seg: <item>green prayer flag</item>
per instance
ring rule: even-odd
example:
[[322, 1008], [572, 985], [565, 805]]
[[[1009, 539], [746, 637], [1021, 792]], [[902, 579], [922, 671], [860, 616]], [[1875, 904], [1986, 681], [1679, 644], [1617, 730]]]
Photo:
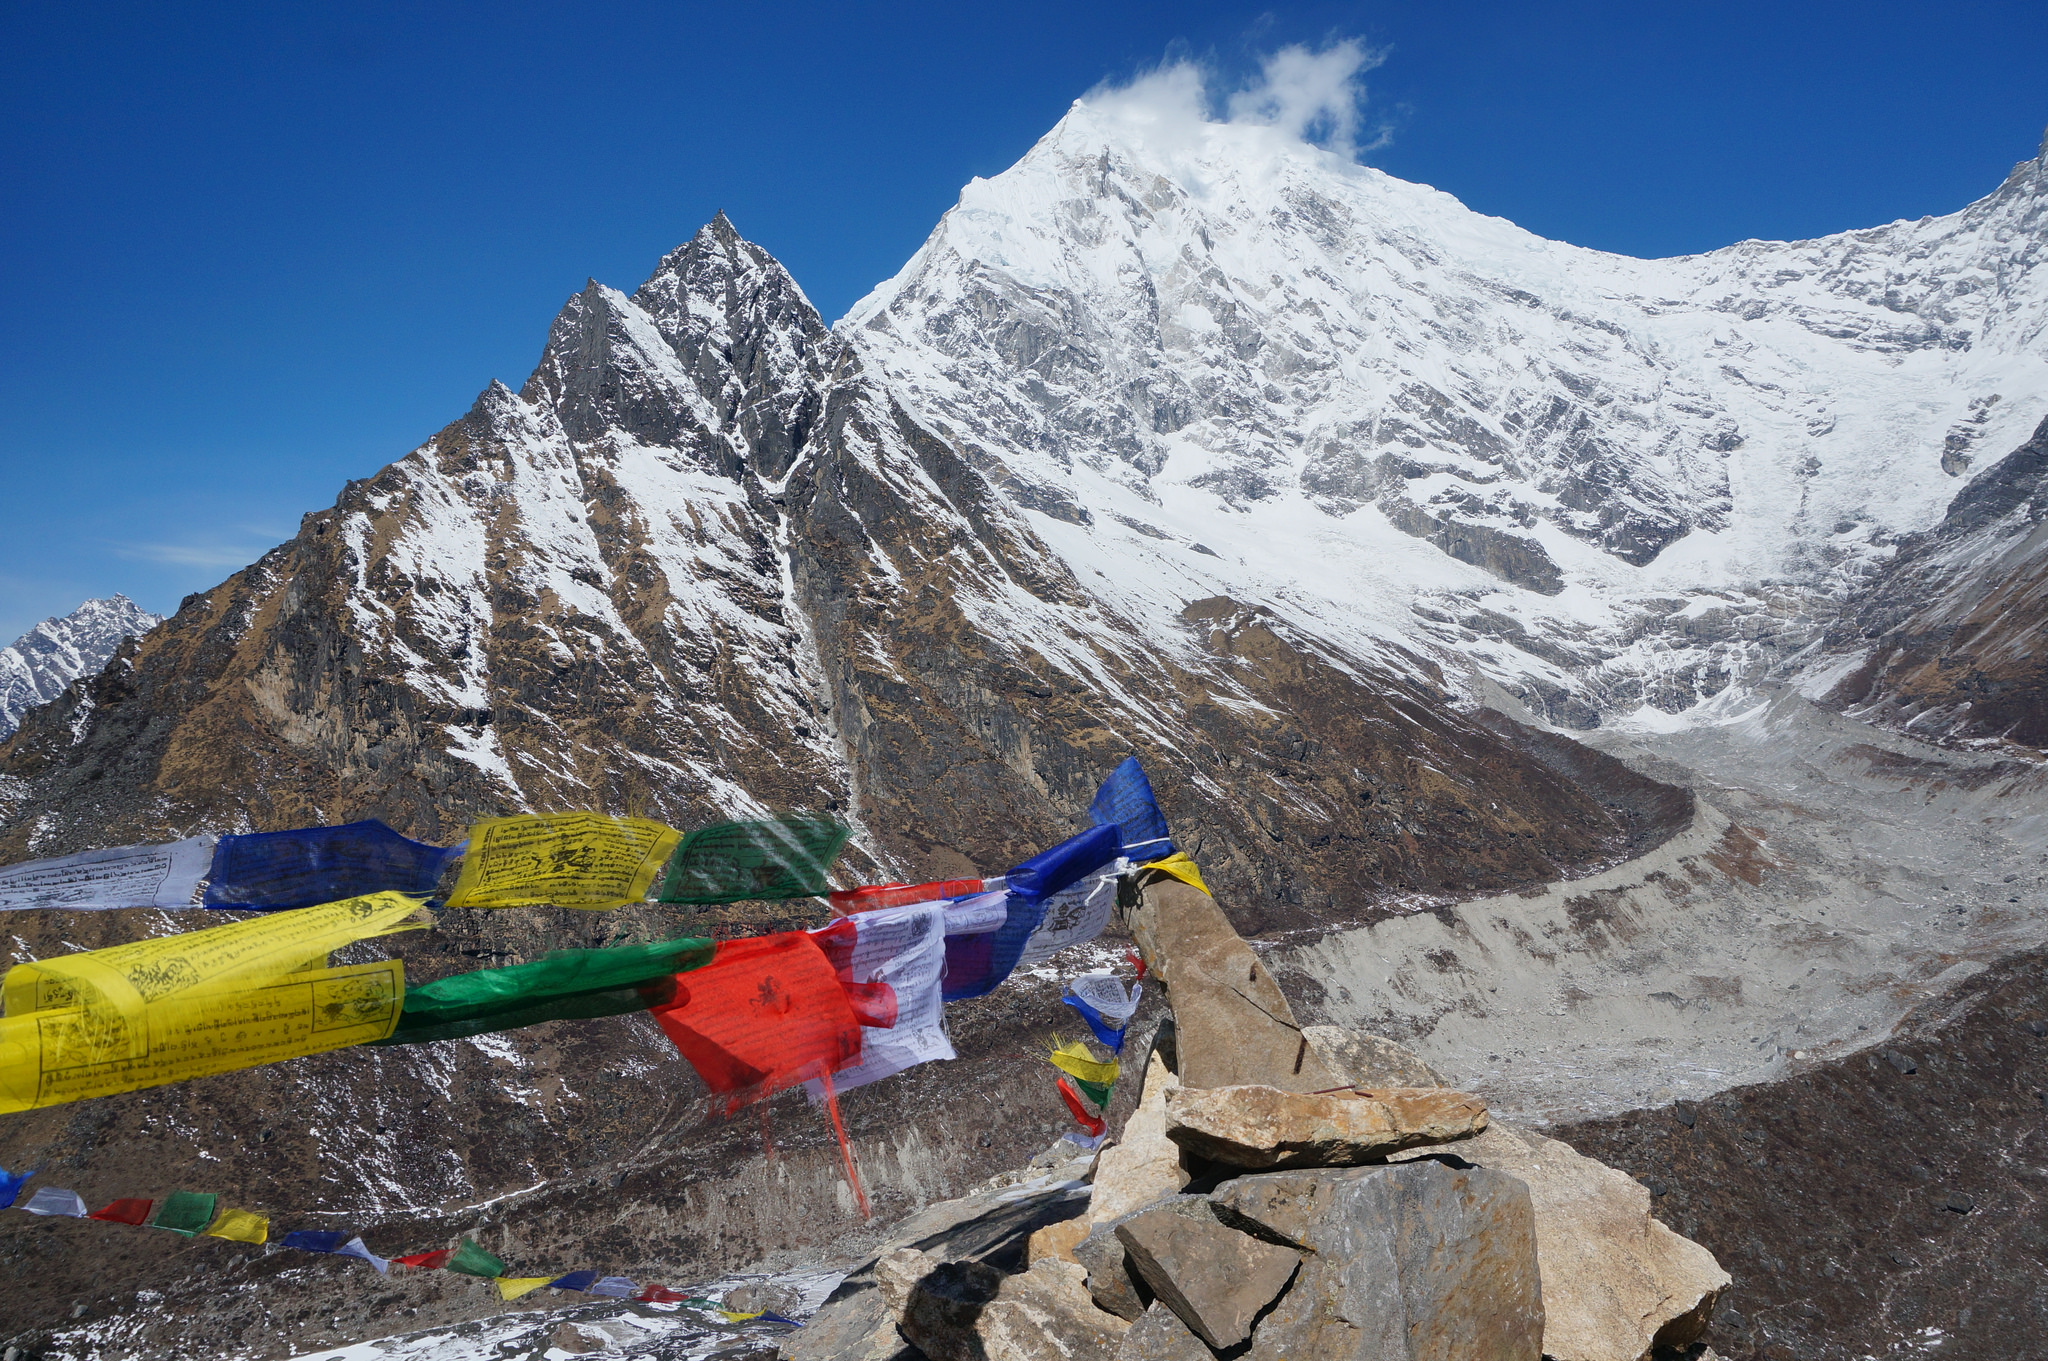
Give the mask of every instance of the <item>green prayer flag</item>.
[[1110, 1100], [1111, 1084], [1092, 1082], [1078, 1077], [1073, 1079], [1075, 1085], [1100, 1109], [1107, 1109]]
[[493, 1279], [503, 1276], [508, 1268], [504, 1262], [469, 1239], [463, 1238], [458, 1249], [445, 1265], [447, 1270], [489, 1279]]
[[850, 829], [824, 818], [789, 816], [770, 819], [722, 823], [700, 828], [684, 837], [669, 862], [657, 898], [663, 902], [707, 905], [746, 900], [778, 900], [823, 895], [831, 889], [825, 873], [851, 835]]
[[683, 938], [669, 941], [594, 949], [554, 951], [531, 963], [457, 974], [406, 990], [398, 1026], [382, 1044], [404, 1044], [456, 1038], [561, 1019], [577, 1019], [626, 1014], [663, 1001], [667, 994], [653, 990], [672, 976], [710, 963], [717, 945], [706, 938]]
[[215, 1194], [175, 1191], [164, 1200], [151, 1222], [150, 1226], [175, 1232], [187, 1237], [195, 1236], [205, 1229], [215, 1218], [217, 1199]]

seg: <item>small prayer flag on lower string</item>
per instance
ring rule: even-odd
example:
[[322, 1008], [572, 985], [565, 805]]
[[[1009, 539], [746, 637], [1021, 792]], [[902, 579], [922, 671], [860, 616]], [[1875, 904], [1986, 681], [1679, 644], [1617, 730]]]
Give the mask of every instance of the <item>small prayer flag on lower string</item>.
[[1066, 1078], [1062, 1077], [1056, 1081], [1057, 1089], [1073, 1117], [1090, 1136], [1101, 1137], [1106, 1131], [1106, 1122], [1086, 1109], [1081, 1098]]
[[635, 1301], [645, 1303], [683, 1303], [688, 1298], [681, 1292], [657, 1285], [652, 1285], [643, 1289], [633, 1297]]
[[105, 1207], [89, 1216], [93, 1220], [137, 1226], [146, 1225], [153, 1203], [150, 1199], [134, 1198], [122, 1198], [113, 1201]]
[[598, 1279], [598, 1273], [587, 1270], [569, 1273], [552, 1279], [548, 1284], [553, 1288], [581, 1292], [586, 1292]]
[[38, 1215], [86, 1218], [88, 1214], [86, 1206], [82, 1199], [73, 1191], [51, 1188], [44, 1188], [36, 1191], [26, 1204], [19, 1207], [29, 1213]]
[[221, 1212], [203, 1232], [203, 1235], [259, 1245], [267, 1242], [268, 1226], [267, 1218], [245, 1210], [228, 1209]]
[[4, 1168], [0, 1168], [0, 1208], [12, 1207], [26, 1183], [37, 1173], [34, 1169], [16, 1174], [9, 1174]]
[[215, 1217], [217, 1198], [214, 1194], [176, 1191], [163, 1201], [151, 1223], [151, 1227], [167, 1230], [189, 1238], [200, 1234]]
[[433, 1251], [402, 1256], [390, 1260], [395, 1264], [414, 1269], [429, 1270], [445, 1268], [454, 1254], [454, 1249], [442, 1249]]
[[372, 1266], [381, 1274], [388, 1275], [389, 1261], [378, 1256], [369, 1250], [360, 1237], [352, 1237], [347, 1243], [335, 1250], [336, 1254], [353, 1257], [366, 1262]]
[[1055, 1035], [1054, 1045], [1046, 1059], [1056, 1067], [1076, 1078], [1107, 1087], [1115, 1081], [1119, 1071], [1119, 1064], [1113, 1059], [1107, 1062], [1095, 1060], [1082, 1040], [1061, 1044]]
[[587, 1293], [610, 1298], [626, 1299], [638, 1292], [640, 1288], [636, 1283], [627, 1278], [608, 1275], [587, 1288]]
[[1114, 1052], [1120, 1053], [1128, 1027], [1142, 994], [1142, 985], [1133, 985], [1127, 992], [1122, 981], [1105, 971], [1078, 976], [1068, 981], [1062, 1001], [1082, 1016], [1097, 1039]]
[[506, 1273], [507, 1264], [469, 1239], [464, 1237], [445, 1264], [447, 1270], [489, 1279], [501, 1277]]
[[543, 1286], [550, 1284], [552, 1278], [545, 1276], [520, 1278], [501, 1277], [496, 1280], [496, 1286], [502, 1299], [509, 1301], [517, 1299]]
[[338, 1253], [349, 1237], [344, 1231], [301, 1231], [288, 1232], [279, 1244], [287, 1248], [315, 1253], [328, 1254]]

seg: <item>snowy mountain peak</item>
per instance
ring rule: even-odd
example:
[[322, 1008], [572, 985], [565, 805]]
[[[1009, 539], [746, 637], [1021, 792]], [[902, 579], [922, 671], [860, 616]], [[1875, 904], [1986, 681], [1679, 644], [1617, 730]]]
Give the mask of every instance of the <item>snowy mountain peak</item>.
[[142, 609], [121, 593], [110, 597], [87, 600], [67, 616], [47, 618], [0, 652], [0, 738], [12, 733], [27, 710], [56, 698], [74, 679], [100, 671], [125, 639], [148, 632], [163, 618]]

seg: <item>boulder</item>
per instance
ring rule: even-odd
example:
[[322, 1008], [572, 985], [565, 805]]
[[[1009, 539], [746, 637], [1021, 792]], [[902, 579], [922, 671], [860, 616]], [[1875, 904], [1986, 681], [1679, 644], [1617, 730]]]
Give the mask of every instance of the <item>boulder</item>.
[[1164, 986], [1173, 1009], [1180, 1081], [1186, 1087], [1204, 1088], [1257, 1083], [1291, 1091], [1312, 1092], [1342, 1085], [1312, 1050], [1276, 981], [1207, 893], [1155, 871], [1141, 887], [1141, 901], [1132, 914], [1131, 927], [1150, 969]]
[[1097, 1159], [1088, 1218], [1095, 1223], [1105, 1222], [1179, 1192], [1189, 1179], [1180, 1147], [1166, 1137], [1166, 1100], [1179, 1083], [1156, 1048], [1148, 1056], [1138, 1106], [1129, 1117], [1117, 1143], [1103, 1149]]
[[1259, 1361], [1539, 1361], [1543, 1342], [1544, 1308], [1538, 1273], [1534, 1218], [1527, 1187], [1503, 1172], [1418, 1161], [1378, 1167], [1254, 1174], [1226, 1183], [1211, 1195], [1225, 1218], [1307, 1249], [1295, 1283], [1256, 1327], [1246, 1356]]
[[742, 1313], [773, 1312], [788, 1316], [800, 1312], [804, 1306], [804, 1298], [801, 1292], [792, 1287], [771, 1282], [754, 1282], [739, 1286], [727, 1292], [720, 1303], [725, 1309]]
[[1250, 1336], [1255, 1318], [1288, 1286], [1302, 1257], [1298, 1251], [1257, 1239], [1221, 1223], [1210, 1214], [1192, 1215], [1163, 1206], [1138, 1213], [1121, 1223], [1114, 1232], [1127, 1251], [1130, 1266], [1172, 1312], [1206, 1343], [1219, 1350], [1234, 1347]]
[[1486, 1127], [1487, 1111], [1480, 1099], [1446, 1089], [1386, 1088], [1368, 1092], [1346, 1090], [1308, 1095], [1255, 1084], [1202, 1090], [1178, 1089], [1165, 1095], [1166, 1136], [1190, 1154], [1236, 1168], [1347, 1167], [1381, 1159], [1400, 1150], [1467, 1138]]
[[1215, 1361], [1215, 1354], [1163, 1303], [1155, 1302], [1126, 1332], [1117, 1352], [1117, 1361]]
[[1382, 1087], [1429, 1088], [1447, 1085], [1417, 1055], [1394, 1041], [1364, 1032], [1333, 1026], [1308, 1026], [1302, 1032], [1312, 1050], [1339, 1082], [1358, 1088], [1376, 1089]]
[[1025, 1258], [1027, 1267], [1048, 1258], [1078, 1263], [1073, 1250], [1091, 1229], [1091, 1222], [1086, 1216], [1046, 1226], [1033, 1232], [1027, 1240]]
[[1537, 1250], [1544, 1286], [1544, 1353], [1561, 1361], [1640, 1361], [1658, 1349], [1686, 1347], [1700, 1336], [1730, 1278], [1710, 1252], [1651, 1218], [1649, 1191], [1638, 1181], [1554, 1139], [1496, 1124], [1456, 1149], [1462, 1159], [1515, 1177], [1528, 1186], [1534, 1212]]
[[1129, 1323], [1096, 1310], [1086, 1292], [1081, 1267], [1048, 1258], [1022, 1274], [1008, 1275], [982, 1262], [940, 1262], [915, 1249], [900, 1249], [876, 1264], [876, 1278], [900, 1333], [931, 1361], [1112, 1361]]

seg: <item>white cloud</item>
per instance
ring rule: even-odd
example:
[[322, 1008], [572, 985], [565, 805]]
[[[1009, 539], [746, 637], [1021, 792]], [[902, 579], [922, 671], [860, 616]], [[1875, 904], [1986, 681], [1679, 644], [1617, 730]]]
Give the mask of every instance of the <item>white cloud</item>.
[[1149, 143], [1168, 145], [1196, 140], [1203, 123], [1223, 122], [1271, 127], [1289, 137], [1350, 157], [1386, 144], [1389, 130], [1382, 124], [1361, 144], [1366, 96], [1362, 75], [1381, 64], [1385, 56], [1355, 39], [1343, 39], [1316, 50], [1296, 43], [1262, 57], [1258, 76], [1234, 91], [1218, 95], [1219, 76], [1211, 67], [1186, 59], [1167, 62], [1122, 85], [1103, 84], [1087, 94], [1082, 102], [1146, 132]]

